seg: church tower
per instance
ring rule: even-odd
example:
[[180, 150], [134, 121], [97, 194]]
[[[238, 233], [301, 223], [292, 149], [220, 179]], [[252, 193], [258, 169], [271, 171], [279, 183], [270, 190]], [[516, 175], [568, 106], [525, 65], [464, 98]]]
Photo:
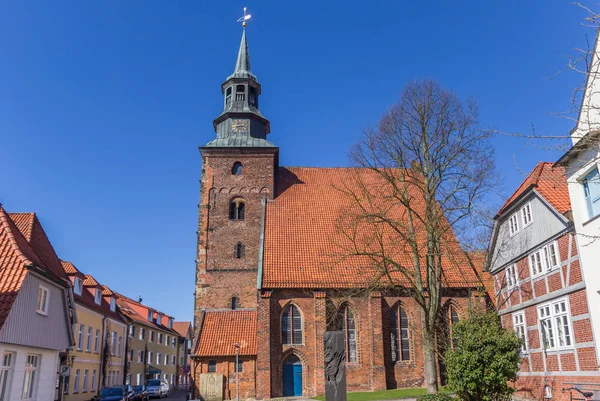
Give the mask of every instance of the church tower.
[[213, 121], [216, 137], [201, 148], [202, 162], [198, 231], [195, 301], [195, 327], [199, 327], [198, 320], [203, 309], [242, 308], [257, 308], [257, 275], [262, 253], [262, 237], [264, 226], [264, 214], [266, 199], [273, 198], [279, 148], [265, 138], [270, 131], [270, 122], [259, 112], [259, 98], [261, 94], [261, 87], [256, 76], [251, 72], [249, 52], [244, 25], [240, 46], [234, 71], [221, 86], [223, 97], [223, 112]]

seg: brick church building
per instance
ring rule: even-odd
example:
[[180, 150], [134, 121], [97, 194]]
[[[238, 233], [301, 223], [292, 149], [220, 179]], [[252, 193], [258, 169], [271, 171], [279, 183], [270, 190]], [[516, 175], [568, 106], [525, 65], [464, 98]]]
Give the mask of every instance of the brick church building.
[[[352, 182], [358, 174], [375, 181], [374, 172], [366, 169], [285, 167], [279, 165], [279, 148], [266, 137], [270, 132], [270, 122], [259, 111], [259, 99], [262, 89], [256, 76], [251, 71], [245, 27], [234, 71], [221, 86], [224, 110], [213, 122], [217, 137], [201, 147], [202, 167], [199, 212], [195, 307], [195, 335], [192, 368], [197, 397], [201, 374], [215, 372], [224, 375], [224, 398], [236, 398], [236, 373], [239, 381], [239, 397], [260, 399], [287, 396], [311, 396], [324, 393], [324, 332], [334, 324], [346, 333], [347, 385], [349, 391], [366, 391], [405, 387], [422, 387], [424, 383], [424, 359], [420, 337], [420, 311], [416, 303], [408, 296], [383, 290], [359, 293], [367, 284], [368, 261], [360, 258], [341, 258], [336, 255], [336, 221], [351, 205], [348, 198], [336, 185]], [[449, 326], [462, 317], [470, 300], [484, 302], [479, 272], [457, 244], [454, 255], [447, 257], [456, 262], [444, 269], [445, 285], [443, 304]], [[236, 352], [240, 363], [235, 364]]]

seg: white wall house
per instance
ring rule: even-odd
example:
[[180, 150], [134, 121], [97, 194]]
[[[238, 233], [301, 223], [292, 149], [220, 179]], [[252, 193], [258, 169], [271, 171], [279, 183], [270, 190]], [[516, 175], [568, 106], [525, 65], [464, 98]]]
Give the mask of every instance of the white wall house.
[[[594, 335], [595, 339], [600, 337], [600, 183], [600, 57], [597, 37], [587, 78], [577, 123], [571, 134], [573, 146], [556, 163], [565, 167], [575, 229], [577, 234], [584, 279], [587, 287], [587, 295]], [[596, 355], [600, 355], [598, 348], [596, 348]]]
[[60, 263], [45, 234], [34, 214], [20, 214], [8, 215], [0, 205], [0, 400], [30, 400], [51, 401], [57, 398], [56, 386], [58, 378], [59, 354], [74, 344], [71, 328], [74, 319], [73, 300], [69, 282], [57, 273], [57, 267]]

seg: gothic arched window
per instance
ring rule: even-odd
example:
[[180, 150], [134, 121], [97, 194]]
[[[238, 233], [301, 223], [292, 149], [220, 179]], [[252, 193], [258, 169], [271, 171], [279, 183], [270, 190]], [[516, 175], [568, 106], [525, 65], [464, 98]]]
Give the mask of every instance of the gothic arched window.
[[452, 341], [452, 349], [455, 349], [457, 345], [458, 341], [457, 337], [454, 335], [453, 330], [455, 324], [459, 322], [459, 317], [455, 307], [451, 304], [448, 309], [449, 334]]
[[245, 245], [240, 242], [238, 242], [234, 247], [234, 257], [239, 259], [244, 257], [245, 253]]
[[348, 306], [344, 305], [343, 307], [338, 310], [338, 315], [336, 319], [337, 322], [341, 322], [341, 327], [345, 334], [346, 344], [346, 358], [347, 362], [357, 362], [357, 336], [355, 319], [354, 315]]
[[392, 324], [390, 329], [391, 335], [391, 339], [392, 361], [395, 362], [399, 360], [406, 361], [410, 360], [410, 350], [409, 327], [409, 322], [408, 317], [403, 307], [400, 306], [392, 312]]
[[237, 161], [233, 164], [232, 171], [232, 175], [241, 175], [242, 173], [242, 166], [241, 162], [237, 162]]
[[302, 318], [298, 309], [295, 305], [290, 304], [284, 309], [281, 322], [282, 344], [303, 344], [302, 325]]
[[243, 199], [241, 199], [237, 198], [237, 199], [232, 200], [230, 204], [230, 213], [229, 218], [232, 220], [244, 220], [245, 218], [245, 203]]

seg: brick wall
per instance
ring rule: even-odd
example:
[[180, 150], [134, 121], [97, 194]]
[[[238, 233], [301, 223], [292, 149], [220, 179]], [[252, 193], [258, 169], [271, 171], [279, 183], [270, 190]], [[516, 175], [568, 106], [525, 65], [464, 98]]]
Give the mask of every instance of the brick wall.
[[[224, 399], [236, 399], [236, 384], [235, 361], [235, 357], [211, 357], [197, 360], [195, 367], [195, 377], [199, 380], [199, 374], [208, 372], [208, 365], [210, 359], [216, 361], [216, 373], [220, 373], [224, 375]], [[256, 378], [255, 374], [256, 368], [256, 361], [255, 357], [242, 356], [238, 358], [242, 363], [242, 372], [238, 372], [238, 388], [240, 400], [251, 398], [255, 398]]]
[[[260, 243], [260, 235], [263, 219], [262, 198], [272, 198], [274, 191], [274, 169], [277, 148], [260, 150], [252, 149], [218, 149], [202, 148], [203, 159], [200, 196], [199, 213], [195, 310], [195, 327], [199, 327], [198, 320], [202, 308], [210, 309], [230, 307], [232, 297], [238, 296], [243, 307], [256, 307], [256, 281]], [[245, 203], [245, 220], [229, 220], [229, 205], [233, 198], [242, 198]], [[244, 245], [244, 254], [242, 258], [235, 258], [234, 247], [239, 242]], [[242, 174], [232, 175], [232, 168], [235, 162], [242, 162]]]

